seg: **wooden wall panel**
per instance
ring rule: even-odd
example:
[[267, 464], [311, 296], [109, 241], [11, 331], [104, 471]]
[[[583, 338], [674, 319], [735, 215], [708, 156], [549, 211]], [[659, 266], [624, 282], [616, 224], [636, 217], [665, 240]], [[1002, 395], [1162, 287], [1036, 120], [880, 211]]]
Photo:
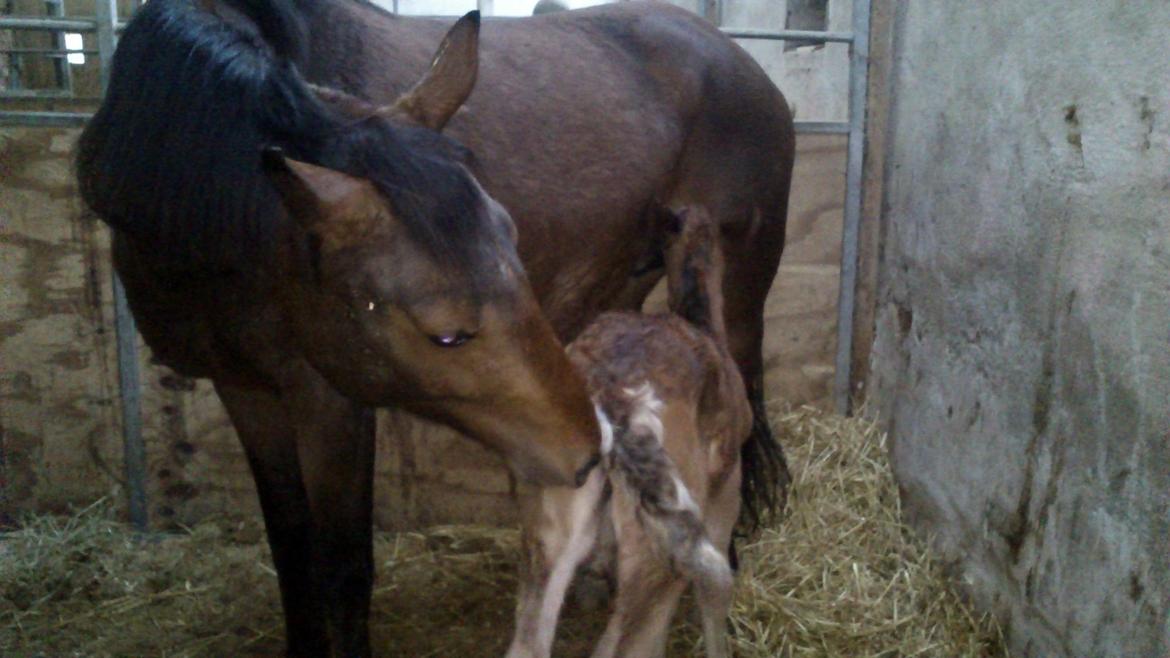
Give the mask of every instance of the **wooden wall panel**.
[[[0, 138], [0, 518], [31, 510], [61, 510], [109, 495], [122, 505], [120, 416], [109, 283], [108, 236], [103, 226], [83, 216], [71, 170], [76, 130], [4, 128]], [[844, 156], [842, 137], [800, 137], [786, 253], [767, 307], [766, 376], [770, 398], [780, 404], [827, 404], [831, 381]], [[258, 509], [251, 480], [235, 435], [209, 384], [185, 379], [150, 363], [149, 349], [141, 352], [145, 438], [147, 442], [149, 511], [156, 526], [193, 522], [210, 514], [255, 514]], [[497, 457], [453, 432], [399, 413], [380, 413], [375, 516], [382, 527], [402, 527], [453, 521], [504, 523], [515, 518], [510, 496], [514, 486]]]

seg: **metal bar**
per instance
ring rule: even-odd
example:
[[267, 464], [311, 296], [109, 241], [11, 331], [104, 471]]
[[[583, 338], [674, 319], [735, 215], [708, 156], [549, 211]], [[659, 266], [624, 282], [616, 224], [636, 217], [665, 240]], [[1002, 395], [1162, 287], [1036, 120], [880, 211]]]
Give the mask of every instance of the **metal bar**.
[[70, 54], [98, 55], [98, 50], [70, 50], [62, 48], [0, 48], [0, 53], [25, 54], [51, 56], [64, 56]]
[[110, 67], [116, 44], [116, 26], [118, 22], [118, 17], [116, 0], [96, 0], [96, 20], [97, 45], [100, 67], [100, 84], [103, 94], [108, 86]]
[[92, 115], [87, 113], [50, 112], [18, 111], [0, 111], [0, 126], [66, 127], [76, 127], [84, 124]]
[[115, 272], [112, 277], [121, 402], [123, 421], [123, 446], [124, 468], [127, 485], [128, 513], [132, 524], [138, 531], [146, 531], [148, 523], [145, 480], [146, 465], [145, 448], [142, 436], [140, 386], [136, 328], [129, 310], [123, 285]]
[[796, 134], [835, 134], [846, 135], [850, 133], [850, 122], [829, 122], [807, 121], [794, 121]]
[[842, 237], [834, 395], [837, 411], [843, 415], [851, 412], [851, 391], [853, 324], [858, 258], [858, 240], [862, 195], [869, 47], [870, 0], [854, 0], [852, 18], [854, 39], [850, 54], [849, 137], [846, 170], [846, 193]]
[[[136, 326], [127, 301], [124, 288], [115, 270], [112, 280], [123, 426], [124, 464], [127, 486], [128, 510], [132, 526], [143, 532], [149, 527], [146, 494], [146, 452], [142, 429], [141, 393]], [[97, 36], [100, 64], [100, 79], [103, 92], [107, 89], [115, 46], [117, 19], [117, 0], [97, 0]]]
[[98, 28], [96, 19], [27, 17], [11, 16], [0, 16], [0, 29], [23, 30], [42, 30], [80, 32], [95, 32]]
[[4, 90], [0, 91], [0, 98], [37, 99], [51, 99], [72, 98], [68, 90], [56, 88], [50, 89], [31, 89], [23, 88], [19, 89]]
[[[72, 95], [74, 90], [73, 83], [72, 68], [66, 57], [51, 58], [57, 78], [58, 87], [65, 91], [68, 95]], [[63, 18], [65, 14], [63, 0], [47, 0], [46, 4], [55, 18]], [[59, 49], [65, 49], [65, 33], [57, 31], [52, 33], [52, 39], [55, 47]]]
[[725, 35], [734, 38], [768, 40], [793, 40], [849, 43], [854, 41], [856, 32], [830, 32], [798, 30], [762, 30], [743, 28], [721, 27]]

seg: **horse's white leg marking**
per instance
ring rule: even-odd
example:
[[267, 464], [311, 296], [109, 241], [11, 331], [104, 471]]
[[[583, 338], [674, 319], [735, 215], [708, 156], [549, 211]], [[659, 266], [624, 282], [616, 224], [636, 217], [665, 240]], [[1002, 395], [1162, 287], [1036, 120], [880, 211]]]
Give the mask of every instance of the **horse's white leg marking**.
[[[730, 545], [732, 530], [738, 517], [741, 503], [740, 486], [742, 476], [741, 467], [737, 460], [731, 475], [722, 483], [722, 488], [713, 493], [708, 503], [705, 525], [714, 550], [719, 552], [719, 557], [726, 561], [726, 552]], [[727, 635], [727, 619], [734, 592], [733, 575], [729, 573], [729, 578], [725, 584], [721, 583], [712, 588], [701, 589], [697, 592], [700, 609], [707, 658], [724, 658], [729, 655]]]
[[550, 655], [560, 611], [568, 588], [577, 567], [591, 552], [597, 539], [599, 508], [606, 478], [604, 470], [598, 467], [590, 475], [585, 484], [576, 490], [564, 488], [548, 488], [540, 492], [540, 520], [533, 533], [538, 541], [534, 543], [533, 550], [543, 551], [544, 555], [530, 561], [546, 569], [547, 578], [537, 574], [528, 574], [519, 605], [515, 635], [507, 656], [511, 658], [546, 658]]

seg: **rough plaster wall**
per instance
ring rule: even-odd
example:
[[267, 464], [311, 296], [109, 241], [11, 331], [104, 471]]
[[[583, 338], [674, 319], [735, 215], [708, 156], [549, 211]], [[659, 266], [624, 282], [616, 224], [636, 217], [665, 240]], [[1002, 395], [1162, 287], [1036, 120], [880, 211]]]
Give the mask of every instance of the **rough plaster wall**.
[[908, 2], [898, 3], [881, 288], [873, 363], [876, 410], [890, 423], [895, 468], [911, 519], [934, 538], [980, 602], [1005, 616], [1013, 649], [1021, 656], [1170, 656], [1170, 162], [1170, 2], [1109, 0], [1009, 2]]

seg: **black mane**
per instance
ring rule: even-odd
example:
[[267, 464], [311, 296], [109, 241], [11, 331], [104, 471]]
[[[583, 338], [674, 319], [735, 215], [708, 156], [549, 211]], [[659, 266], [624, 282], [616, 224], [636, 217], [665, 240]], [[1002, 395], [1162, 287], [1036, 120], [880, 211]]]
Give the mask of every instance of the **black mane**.
[[284, 216], [278, 196], [261, 167], [261, 151], [268, 146], [280, 147], [291, 157], [369, 179], [389, 200], [395, 212], [421, 246], [441, 258], [464, 259], [479, 240], [478, 193], [458, 160], [460, 148], [434, 132], [373, 119], [354, 122], [319, 102], [299, 74], [294, 62], [306, 49], [303, 24], [295, 8], [285, 0], [239, 0], [237, 8], [256, 22], [263, 36], [204, 11], [188, 0], [153, 0], [141, 8], [120, 39], [106, 99], [81, 136], [77, 174], [83, 199], [103, 220], [179, 268], [238, 268], [265, 255]]

